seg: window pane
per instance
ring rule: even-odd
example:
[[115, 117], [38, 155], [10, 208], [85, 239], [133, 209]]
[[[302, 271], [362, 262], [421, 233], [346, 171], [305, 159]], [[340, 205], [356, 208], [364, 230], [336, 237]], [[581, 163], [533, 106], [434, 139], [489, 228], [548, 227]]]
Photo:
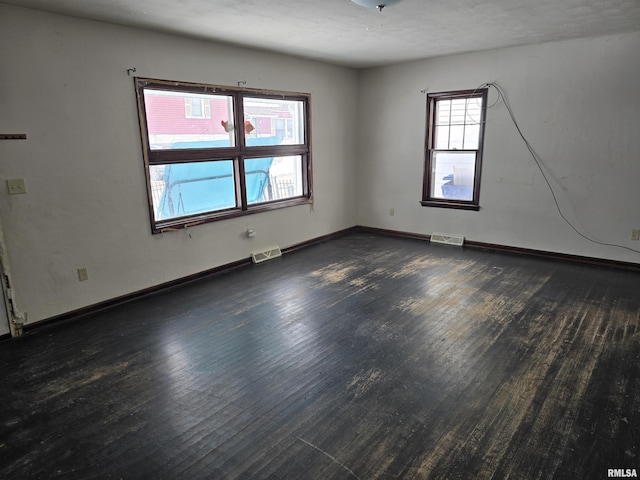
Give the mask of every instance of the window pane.
[[449, 125], [444, 125], [440, 126], [435, 126], [435, 132], [434, 149], [449, 149], [449, 133], [450, 128]]
[[304, 102], [300, 101], [273, 99], [251, 98], [246, 97], [244, 101], [245, 139], [247, 146], [260, 145], [304, 144]]
[[450, 120], [451, 100], [441, 100], [436, 102], [436, 125], [450, 125]]
[[473, 186], [475, 174], [475, 153], [433, 152], [430, 193], [431, 197], [440, 199], [473, 200]]
[[482, 103], [482, 98], [477, 97], [468, 99], [467, 104], [466, 122], [464, 123], [470, 124], [479, 125], [481, 117]]
[[463, 149], [464, 129], [464, 125], [452, 125], [450, 128], [450, 139], [448, 149]]
[[196, 97], [194, 98], [190, 98], [187, 103], [189, 103], [191, 108], [191, 112], [190, 118], [200, 118], [204, 117], [202, 105], [204, 100]]
[[246, 159], [244, 163], [247, 189], [247, 204], [253, 204], [270, 201], [291, 198], [303, 195], [302, 182], [302, 157], [300, 155], [283, 157]]
[[231, 147], [235, 145], [233, 126], [233, 100], [231, 96], [221, 95], [199, 94], [149, 89], [144, 89], [144, 96], [149, 142], [152, 150], [180, 148], [200, 148]]
[[466, 125], [464, 135], [464, 142], [463, 149], [478, 149], [479, 145], [479, 136], [480, 128], [479, 123], [475, 125]]
[[229, 160], [217, 161], [186, 163], [150, 166], [150, 174], [154, 214], [156, 221], [182, 216], [197, 214], [236, 207], [235, 183], [233, 173], [233, 162]]
[[455, 99], [451, 101], [451, 125], [460, 125], [465, 123], [466, 117], [466, 111], [467, 99]]

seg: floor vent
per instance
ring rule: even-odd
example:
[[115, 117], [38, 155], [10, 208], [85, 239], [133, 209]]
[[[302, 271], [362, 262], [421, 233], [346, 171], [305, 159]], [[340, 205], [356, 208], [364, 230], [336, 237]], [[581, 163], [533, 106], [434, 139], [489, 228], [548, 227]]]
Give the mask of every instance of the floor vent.
[[256, 252], [252, 252], [252, 259], [253, 263], [259, 263], [275, 258], [280, 257], [282, 254], [280, 248], [277, 246], [271, 247], [265, 250]]
[[432, 233], [430, 239], [431, 243], [437, 243], [449, 245], [462, 246], [464, 242], [464, 237], [462, 236], [449, 235], [440, 233]]

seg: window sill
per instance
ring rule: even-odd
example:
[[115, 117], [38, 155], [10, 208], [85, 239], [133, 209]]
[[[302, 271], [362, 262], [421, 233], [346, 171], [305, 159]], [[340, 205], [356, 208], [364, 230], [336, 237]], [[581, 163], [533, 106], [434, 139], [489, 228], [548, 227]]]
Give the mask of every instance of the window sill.
[[421, 205], [427, 207], [435, 207], [457, 209], [466, 210], [479, 211], [480, 207], [479, 205], [471, 203], [461, 203], [461, 202], [442, 200], [444, 201], [429, 200], [419, 202]]
[[152, 230], [152, 234], [160, 234], [192, 227], [197, 225], [219, 221], [249, 215], [301, 205], [312, 204], [313, 199], [305, 197], [297, 197], [289, 200], [270, 203], [266, 203], [250, 206], [247, 210], [235, 209], [177, 218], [156, 222]]

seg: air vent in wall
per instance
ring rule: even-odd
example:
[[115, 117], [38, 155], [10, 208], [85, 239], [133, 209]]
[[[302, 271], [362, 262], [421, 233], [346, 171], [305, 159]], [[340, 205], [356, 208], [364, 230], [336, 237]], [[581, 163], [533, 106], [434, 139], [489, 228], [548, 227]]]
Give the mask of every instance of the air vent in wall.
[[464, 242], [464, 237], [462, 236], [451, 235], [440, 233], [432, 233], [430, 239], [431, 242], [449, 245], [462, 246]]
[[271, 247], [265, 250], [254, 252], [252, 252], [252, 259], [253, 263], [259, 263], [275, 258], [280, 257], [282, 254], [280, 248], [277, 246]]

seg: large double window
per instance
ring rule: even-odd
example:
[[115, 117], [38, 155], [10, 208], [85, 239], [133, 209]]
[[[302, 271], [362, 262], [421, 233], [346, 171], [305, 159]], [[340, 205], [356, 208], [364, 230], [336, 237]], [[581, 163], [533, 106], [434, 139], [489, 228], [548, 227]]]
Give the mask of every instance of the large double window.
[[152, 227], [155, 232], [310, 202], [311, 198], [311, 170], [309, 124], [309, 94], [255, 90], [137, 78], [136, 85]]
[[427, 94], [427, 128], [425, 168], [422, 205], [479, 210], [479, 195], [487, 93], [487, 89]]

